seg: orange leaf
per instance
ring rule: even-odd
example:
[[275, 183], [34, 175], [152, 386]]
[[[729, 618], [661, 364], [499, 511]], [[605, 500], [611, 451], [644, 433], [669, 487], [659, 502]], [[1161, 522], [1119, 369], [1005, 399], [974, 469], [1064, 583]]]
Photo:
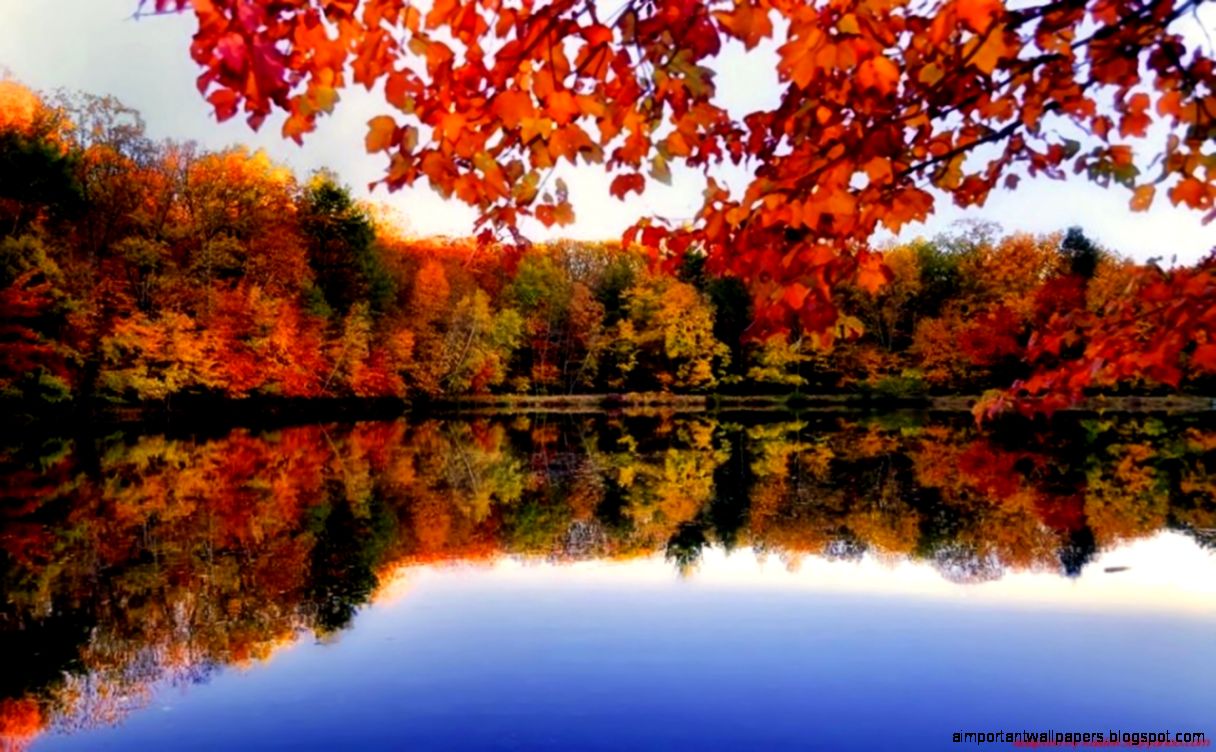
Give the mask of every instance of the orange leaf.
[[866, 162], [863, 168], [872, 183], [879, 183], [887, 181], [893, 176], [893, 172], [890, 160], [884, 157], [877, 156]]
[[891, 93], [897, 87], [900, 76], [900, 69], [889, 59], [881, 55], [869, 59], [862, 63], [857, 72], [857, 80], [863, 87], [876, 89], [884, 94]]
[[1170, 115], [1177, 118], [1181, 112], [1181, 93], [1175, 90], [1167, 92], [1161, 96], [1157, 103], [1156, 107], [1158, 114], [1163, 116]]
[[593, 145], [586, 133], [576, 125], [566, 125], [555, 130], [548, 140], [547, 150], [554, 161], [563, 157], [573, 163], [581, 150], [593, 147]]
[[859, 264], [857, 276], [857, 285], [871, 294], [876, 293], [891, 280], [893, 275], [883, 261], [881, 254], [873, 253], [864, 253], [859, 259]]
[[517, 128], [523, 119], [535, 117], [536, 112], [530, 95], [521, 91], [503, 91], [494, 98], [492, 109], [494, 114], [501, 120], [503, 125], [508, 128]]
[[619, 175], [614, 178], [610, 187], [610, 193], [623, 201], [629, 192], [633, 191], [639, 194], [643, 192], [645, 185], [644, 177], [640, 174], [636, 173], [628, 173]]
[[546, 107], [548, 115], [559, 125], [564, 125], [569, 123], [581, 113], [576, 98], [567, 90], [563, 89], [552, 92], [546, 100]]
[[392, 117], [382, 115], [372, 118], [368, 123], [369, 129], [365, 139], [366, 149], [370, 154], [388, 149], [393, 143], [396, 131], [396, 124]]
[[1151, 119], [1145, 112], [1149, 105], [1149, 99], [1147, 94], [1140, 92], [1134, 95], [1128, 100], [1126, 112], [1120, 122], [1120, 135], [1124, 137], [1132, 136], [1143, 137], [1151, 123]]
[[450, 24], [454, 18], [456, 12], [459, 8], [459, 4], [458, 0], [436, 0], [427, 14], [426, 19], [426, 27], [430, 29], [436, 28], [440, 26]]
[[1014, 56], [1017, 50], [1006, 41], [1005, 34], [1000, 31], [996, 31], [986, 36], [981, 43], [978, 37], [972, 39], [970, 43], [965, 46], [965, 52], [968, 56], [971, 64], [985, 74], [989, 75], [993, 73], [1002, 59]]
[[556, 206], [554, 212], [554, 220], [558, 225], [565, 226], [573, 223], [575, 219], [573, 209], [570, 203], [563, 201]]
[[960, 20], [976, 33], [982, 33], [987, 32], [998, 18], [1003, 15], [1005, 10], [1004, 5], [1000, 0], [957, 0], [956, 11]]
[[567, 202], [562, 202], [556, 205], [546, 204], [538, 206], [535, 211], [536, 218], [543, 223], [546, 227], [550, 227], [556, 224], [564, 226], [572, 223], [575, 217], [571, 205]]
[[1133, 150], [1129, 145], [1112, 145], [1107, 151], [1112, 162], [1117, 166], [1122, 167], [1133, 165]]
[[395, 107], [409, 112], [410, 102], [409, 93], [409, 78], [403, 73], [396, 72], [389, 75], [386, 80], [385, 87], [385, 97], [388, 102]]
[[714, 13], [715, 17], [729, 33], [743, 42], [746, 49], [752, 49], [763, 39], [772, 35], [773, 28], [766, 9], [758, 8], [744, 0], [736, 4], [735, 10], [729, 12], [721, 11]]
[[220, 89], [213, 92], [207, 97], [207, 101], [215, 108], [217, 119], [222, 122], [230, 118], [237, 113], [238, 96], [234, 91], [227, 89]]
[[1143, 185], [1136, 188], [1130, 203], [1130, 207], [1132, 211], [1146, 211], [1151, 205], [1155, 195], [1155, 186], [1151, 185]]
[[1184, 203], [1193, 208], [1202, 208], [1208, 198], [1206, 186], [1196, 178], [1188, 177], [1181, 181], [1171, 189], [1169, 197], [1174, 205]]

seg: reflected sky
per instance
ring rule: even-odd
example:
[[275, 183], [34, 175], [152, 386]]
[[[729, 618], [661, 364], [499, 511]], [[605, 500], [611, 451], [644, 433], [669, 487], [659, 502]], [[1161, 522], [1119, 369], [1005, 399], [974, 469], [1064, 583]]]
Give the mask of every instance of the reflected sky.
[[[873, 597], [894, 596], [982, 606], [1133, 612], [1216, 618], [1216, 557], [1183, 534], [1166, 532], [1122, 545], [1102, 553], [1076, 578], [1061, 578], [1057, 573], [1024, 571], [1008, 573], [1002, 579], [978, 583], [956, 583], [943, 578], [933, 566], [899, 557], [869, 555], [856, 562], [810, 556], [789, 561], [749, 551], [707, 550], [696, 570], [687, 576], [687, 587], [805, 591]], [[577, 562], [565, 567], [545, 567], [535, 562], [511, 558], [499, 560], [487, 568], [495, 578], [562, 587], [576, 570], [578, 587], [666, 586], [673, 577], [670, 563], [659, 556], [647, 560], [616, 563]], [[391, 600], [410, 591], [417, 569], [407, 568], [387, 578], [380, 600]]]
[[[420, 567], [398, 573], [375, 604], [358, 615], [352, 628], [323, 643], [306, 638], [247, 670], [226, 669], [201, 686], [160, 687], [145, 709], [118, 726], [75, 736], [45, 736], [33, 749], [553, 749], [949, 749], [953, 731], [1050, 727], [1057, 730], [1208, 728], [1216, 702], [1215, 558], [1181, 536], [1167, 534], [1103, 556], [1130, 568], [1126, 572], [1086, 574], [1054, 591], [1032, 574], [979, 585], [950, 584], [919, 566], [806, 560], [796, 573], [744, 554], [708, 554], [695, 574], [680, 580], [662, 560], [564, 565], [507, 561], [482, 566]], [[1185, 569], [1167, 569], [1158, 558], [1167, 551]], [[1168, 598], [1151, 596], [1155, 585], [1175, 586]]]

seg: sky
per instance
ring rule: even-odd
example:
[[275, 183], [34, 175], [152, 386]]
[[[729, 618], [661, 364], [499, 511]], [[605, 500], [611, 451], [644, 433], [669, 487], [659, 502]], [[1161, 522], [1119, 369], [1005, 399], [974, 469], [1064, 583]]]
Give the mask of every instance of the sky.
[[[195, 20], [191, 14], [132, 18], [138, 0], [0, 0], [0, 68], [37, 90], [66, 89], [113, 95], [143, 113], [150, 137], [192, 141], [216, 149], [240, 143], [262, 148], [302, 176], [324, 166], [333, 170], [357, 193], [394, 207], [405, 220], [406, 230], [415, 235], [465, 235], [472, 229], [475, 211], [456, 201], [446, 201], [423, 184], [391, 193], [380, 187], [369, 193], [368, 184], [382, 177], [386, 162], [384, 155], [369, 155], [362, 149], [367, 120], [389, 108], [378, 94], [354, 87], [344, 91], [336, 109], [301, 146], [282, 138], [273, 119], [255, 133], [239, 117], [219, 124], [194, 84], [199, 71], [188, 53]], [[1160, 198], [1148, 213], [1128, 211], [1129, 190], [1119, 187], [1105, 189], [1081, 180], [1025, 179], [1016, 191], [994, 191], [984, 207], [964, 210], [939, 197], [935, 214], [926, 222], [908, 226], [897, 239], [904, 240], [946, 232], [959, 220], [995, 221], [1005, 230], [1050, 233], [1078, 224], [1103, 246], [1140, 260], [1155, 258], [1189, 264], [1216, 247], [1216, 225], [1204, 227], [1200, 212], [1173, 207]], [[562, 236], [584, 239], [615, 238], [639, 216], [654, 215], [677, 219], [691, 218], [700, 204], [703, 179], [691, 170], [676, 169], [672, 187], [650, 184], [643, 196], [632, 195], [624, 203], [608, 195], [610, 177], [595, 167], [566, 167], [558, 175], [566, 180], [577, 216], [576, 224], [548, 231], [533, 222], [522, 227], [534, 240]], [[738, 43], [726, 44], [716, 63], [720, 101], [733, 115], [771, 106], [777, 103], [776, 56], [772, 43], [746, 54]], [[1204, 29], [1216, 36], [1216, 4], [1207, 4], [1200, 17], [1184, 19], [1186, 36], [1207, 45]], [[745, 183], [746, 173], [732, 169], [725, 178], [738, 189]]]

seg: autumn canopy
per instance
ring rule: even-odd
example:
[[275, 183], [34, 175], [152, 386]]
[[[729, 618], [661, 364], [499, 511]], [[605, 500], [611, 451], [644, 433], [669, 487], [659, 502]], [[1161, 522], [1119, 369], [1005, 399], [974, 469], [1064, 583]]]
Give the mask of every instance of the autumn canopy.
[[[666, 233], [642, 221], [631, 238], [671, 253], [695, 244], [707, 251], [713, 270], [740, 276], [773, 305], [759, 312], [779, 325], [792, 315], [811, 331], [825, 330], [836, 320], [829, 293], [836, 282], [855, 277], [867, 288], [881, 285], [886, 274], [865, 243], [880, 226], [895, 231], [933, 211], [933, 186], [963, 206], [982, 203], [995, 187], [1015, 187], [1020, 175], [1075, 173], [1127, 188], [1132, 209], [1146, 209], [1158, 196], [1212, 214], [1216, 180], [1210, 147], [1216, 113], [1216, 74], [1211, 57], [1189, 45], [1174, 26], [1203, 0], [1075, 0], [1009, 7], [1001, 0], [836, 0], [810, 3], [787, 0], [631, 0], [613, 8], [590, 2], [520, 2], [438, 0], [424, 8], [401, 0], [298, 0], [291, 2], [224, 0], [140, 0], [159, 11], [191, 8], [200, 24], [190, 54], [205, 69], [197, 82], [222, 120], [242, 112], [254, 127], [281, 110], [283, 135], [300, 141], [334, 105], [343, 86], [382, 87], [386, 111], [370, 121], [364, 145], [388, 157], [384, 182], [395, 189], [424, 177], [434, 189], [478, 207], [484, 222], [509, 229], [527, 214], [549, 225], [574, 219], [563, 191], [543, 192], [547, 173], [560, 162], [597, 164], [613, 174], [612, 193], [643, 192], [650, 180], [669, 181], [671, 164], [681, 163], [709, 174], [703, 206], [693, 226]], [[713, 58], [735, 40], [751, 50], [769, 39], [779, 44], [780, 106], [733, 118], [715, 96]], [[751, 183], [734, 191], [711, 176], [723, 161], [752, 167]]]
[[[594, 5], [438, 1], [426, 8], [393, 0], [142, 0], [140, 12], [194, 13], [199, 24], [190, 53], [203, 67], [198, 86], [222, 119], [242, 114], [256, 128], [272, 117], [287, 136], [301, 141], [350, 85], [384, 94], [384, 108], [356, 138], [388, 160], [382, 181], [393, 189], [419, 180], [479, 209], [481, 234], [468, 253], [436, 254], [393, 233], [328, 174], [299, 182], [287, 170], [243, 149], [205, 155], [187, 144], [151, 143], [137, 113], [109, 97], [43, 98], [13, 82], [0, 82], [0, 217], [6, 229], [3, 305], [10, 336], [4, 382], [21, 394], [117, 394], [159, 399], [180, 393], [319, 395], [457, 394], [496, 389], [712, 388], [753, 379], [809, 387], [799, 366], [836, 338], [860, 344], [811, 369], [834, 383], [923, 380], [936, 389], [993, 389], [979, 413], [1027, 403], [1059, 406], [1096, 390], [1194, 387], [1216, 371], [1216, 259], [1185, 268], [1123, 263], [1079, 234], [1035, 239], [985, 235], [877, 250], [879, 234], [925, 218], [941, 199], [972, 206], [1028, 175], [1081, 176], [1125, 192], [1132, 211], [1168, 201], [1210, 219], [1216, 212], [1216, 71], [1197, 16], [1203, 2], [1111, 0], [1008, 6], [998, 0], [793, 2], [632, 2], [611, 10]], [[704, 173], [704, 204], [691, 221], [640, 217], [616, 252], [608, 246], [529, 248], [518, 231], [525, 218], [562, 225], [575, 216], [558, 170], [588, 163], [607, 171], [618, 198], [699, 170]], [[771, 109], [744, 113], [720, 100], [713, 70], [730, 46], [776, 60]]]

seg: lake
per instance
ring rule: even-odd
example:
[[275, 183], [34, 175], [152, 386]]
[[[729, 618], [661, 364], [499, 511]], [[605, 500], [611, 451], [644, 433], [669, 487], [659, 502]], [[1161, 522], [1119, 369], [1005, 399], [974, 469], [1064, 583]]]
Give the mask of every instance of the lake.
[[1008, 743], [977, 744], [955, 733], [1077, 733], [1126, 734], [1216, 734], [1216, 423], [1207, 415], [1072, 415], [994, 433], [953, 414], [693, 413], [640, 411], [615, 414], [483, 414], [364, 422], [160, 432], [129, 427], [63, 436], [41, 433], [8, 439], [0, 455], [0, 750], [414, 749], [427, 750], [930, 750], [1014, 748]]

